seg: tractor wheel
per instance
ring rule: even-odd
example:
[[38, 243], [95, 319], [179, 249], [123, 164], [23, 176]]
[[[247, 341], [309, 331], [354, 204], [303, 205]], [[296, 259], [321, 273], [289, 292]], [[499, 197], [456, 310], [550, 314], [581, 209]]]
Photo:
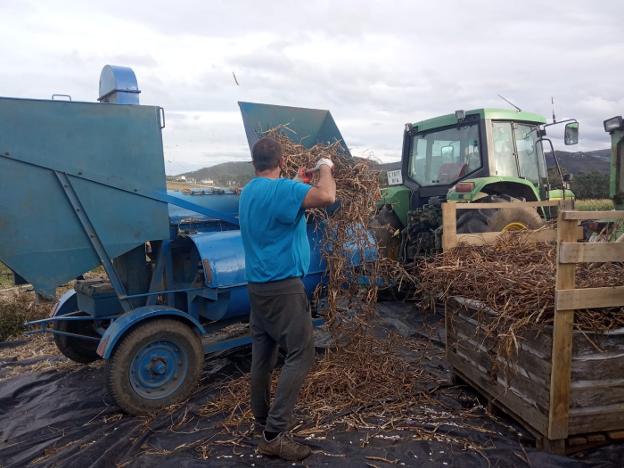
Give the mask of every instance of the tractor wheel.
[[401, 229], [401, 222], [396, 214], [392, 209], [390, 205], [384, 205], [378, 212], [371, 222], [370, 227], [376, 240], [380, 250], [384, 256], [393, 259], [397, 259], [399, 255], [401, 241], [401, 237], [394, 234]]
[[[491, 209], [467, 210], [458, 218], [457, 225], [457, 233], [472, 233], [518, 231], [528, 229], [537, 229], [544, 225], [544, 221], [535, 208], [525, 207], [520, 207], [511, 209]], [[520, 201], [511, 197], [502, 195], [491, 195], [483, 199], [477, 201], [480, 203], [495, 203]]]
[[[99, 357], [96, 351], [98, 345], [98, 341], [77, 338], [65, 335], [58, 334], [54, 334], [54, 340], [57, 347], [61, 353], [71, 360], [79, 363], [86, 364], [96, 361]], [[89, 336], [99, 338], [100, 335], [94, 330], [93, 322], [85, 320], [60, 320], [55, 323], [54, 328], [59, 331]]]
[[203, 363], [203, 352], [200, 338], [189, 326], [176, 320], [166, 319], [156, 319], [138, 326], [123, 337], [107, 364], [107, 381], [109, 389], [115, 401], [125, 412], [135, 415], [147, 414], [160, 408], [182, 401], [188, 397], [194, 389], [199, 379]]

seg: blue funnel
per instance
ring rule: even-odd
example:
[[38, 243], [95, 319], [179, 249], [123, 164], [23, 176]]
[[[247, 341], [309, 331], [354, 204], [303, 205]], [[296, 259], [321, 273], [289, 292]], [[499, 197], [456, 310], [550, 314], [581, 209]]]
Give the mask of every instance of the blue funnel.
[[279, 126], [286, 126], [292, 131], [284, 130], [283, 134], [296, 143], [302, 144], [305, 148], [310, 148], [317, 144], [331, 144], [339, 140], [345, 153], [351, 156], [348, 148], [331, 114], [328, 110], [313, 109], [246, 102], [239, 102], [244, 125], [250, 149], [261, 136], [266, 131]]

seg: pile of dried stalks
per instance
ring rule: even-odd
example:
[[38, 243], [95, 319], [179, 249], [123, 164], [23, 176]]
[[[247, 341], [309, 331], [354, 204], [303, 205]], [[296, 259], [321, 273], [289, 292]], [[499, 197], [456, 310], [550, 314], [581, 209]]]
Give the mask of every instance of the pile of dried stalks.
[[[496, 244], [477, 246], [461, 246], [424, 261], [420, 264], [418, 273], [419, 283], [418, 294], [431, 305], [440, 300], [445, 301], [454, 295], [481, 302], [496, 314], [479, 314], [479, 326], [486, 336], [497, 337], [499, 352], [509, 356], [516, 350], [519, 337], [553, 323], [554, 307], [556, 262], [556, 245], [528, 242], [525, 235], [516, 234], [501, 237]], [[617, 263], [578, 264], [576, 286], [582, 288], [620, 285], [624, 274], [624, 265]], [[578, 330], [599, 332], [624, 327], [624, 310], [618, 309], [603, 310], [580, 310], [575, 313], [575, 326]]]
[[[333, 339], [333, 347], [316, 363], [304, 384], [296, 411], [305, 421], [296, 428], [296, 434], [322, 436], [337, 426], [348, 429], [363, 428], [378, 431], [409, 427], [410, 432], [425, 440], [442, 440], [467, 446], [471, 442], [447, 435], [437, 434], [414, 422], [435, 419], [433, 410], [426, 405], [431, 396], [422, 389], [439, 383], [417, 363], [406, 360], [404, 353], [409, 346], [405, 339], [395, 335], [376, 336], [371, 328], [380, 279], [396, 278], [412, 282], [411, 276], [396, 263], [381, 258], [364, 263], [350, 259], [365, 257], [366, 252], [374, 248], [374, 241], [367, 231], [376, 210], [376, 203], [380, 196], [378, 172], [372, 169], [367, 162], [354, 160], [342, 154], [338, 144], [307, 149], [290, 141], [278, 131], [271, 131], [271, 135], [283, 145], [286, 163], [285, 177], [294, 177], [300, 167], [313, 167], [320, 157], [329, 157], [335, 162], [334, 173], [340, 206], [333, 214], [319, 209], [310, 215], [329, 234], [321, 252], [327, 263], [326, 307], [322, 312], [328, 319], [328, 327]], [[205, 416], [224, 415], [223, 429], [238, 440], [248, 434], [252, 420], [249, 404], [249, 377], [243, 376], [224, 384], [218, 396], [203, 407], [201, 413]], [[362, 275], [369, 278], [365, 285], [361, 284]]]
[[72, 362], [60, 355], [50, 336], [39, 335], [26, 337], [22, 336], [25, 321], [40, 319], [48, 316], [53, 305], [52, 302], [37, 301], [33, 290], [28, 291], [26, 287], [11, 287], [0, 291], [0, 342], [6, 340], [11, 341], [10, 345], [0, 347], [0, 381], [25, 372], [36, 372], [73, 366]]
[[23, 326], [25, 321], [43, 318], [48, 316], [53, 303], [44, 302], [42, 303], [36, 301], [33, 292], [24, 291], [23, 288], [15, 287], [17, 288], [10, 288], [0, 295], [0, 342], [10, 337], [16, 336], [22, 333], [24, 328]]
[[[327, 264], [328, 286], [326, 291], [328, 306], [325, 312], [330, 321], [341, 318], [336, 313], [340, 305], [347, 304], [359, 314], [366, 311], [365, 318], [372, 311], [377, 298], [379, 287], [391, 280], [405, 284], [413, 283], [413, 277], [396, 262], [385, 258], [373, 258], [376, 254], [377, 245], [371, 234], [371, 227], [377, 208], [377, 202], [381, 197], [379, 172], [372, 167], [370, 161], [351, 157], [345, 154], [339, 142], [329, 145], [316, 145], [309, 149], [293, 142], [285, 136], [289, 130], [287, 126], [269, 131], [268, 135], [279, 141], [283, 149], [285, 162], [284, 177], [293, 178], [299, 169], [313, 167], [320, 158], [330, 158], [334, 162], [333, 175], [336, 181], [338, 206], [338, 210], [311, 210], [310, 215], [318, 227], [322, 226], [325, 232], [331, 233], [322, 247], [322, 255]], [[368, 288], [362, 288], [360, 277], [370, 278]], [[360, 262], [362, 258], [367, 258], [368, 262]]]

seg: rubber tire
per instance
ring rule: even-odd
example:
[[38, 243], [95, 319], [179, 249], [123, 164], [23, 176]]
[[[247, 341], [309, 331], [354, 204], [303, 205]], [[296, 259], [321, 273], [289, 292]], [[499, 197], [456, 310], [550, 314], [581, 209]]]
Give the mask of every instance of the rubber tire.
[[[535, 208], [523, 207], [509, 209], [492, 209], [466, 210], [459, 218], [457, 222], [457, 233], [471, 233], [498, 232], [502, 231], [504, 227], [514, 222], [519, 222], [527, 226], [528, 229], [538, 229], [544, 225], [544, 221]], [[492, 195], [477, 201], [480, 203], [495, 203], [521, 201], [508, 196], [496, 195]]]
[[[89, 340], [84, 340], [64, 335], [54, 334], [54, 342], [61, 353], [72, 361], [83, 364], [88, 364], [97, 360], [101, 357], [96, 353], [98, 342]], [[93, 322], [89, 321], [57, 321], [54, 326], [55, 330], [86, 335], [100, 338], [93, 328]]]
[[[107, 384], [109, 391], [117, 404], [127, 413], [133, 415], [142, 415], [151, 413], [159, 409], [184, 400], [189, 397], [195, 388], [199, 379], [203, 365], [203, 351], [200, 338], [191, 327], [179, 321], [170, 319], [155, 319], [139, 325], [123, 337], [106, 364]], [[135, 354], [147, 344], [163, 338], [175, 341], [178, 346], [187, 351], [189, 362], [188, 371], [184, 381], [176, 391], [164, 399], [146, 400], [135, 392], [130, 382], [130, 368]]]
[[398, 217], [389, 205], [384, 205], [373, 218], [369, 226], [376, 240], [380, 250], [387, 257], [393, 259], [398, 259], [400, 250], [401, 240], [401, 236], [393, 236], [394, 232], [402, 228], [402, 224]]

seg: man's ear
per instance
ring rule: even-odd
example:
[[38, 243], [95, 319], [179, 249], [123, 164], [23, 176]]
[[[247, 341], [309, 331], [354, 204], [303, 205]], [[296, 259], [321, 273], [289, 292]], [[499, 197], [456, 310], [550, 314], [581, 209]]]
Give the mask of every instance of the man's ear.
[[285, 170], [285, 161], [283, 157], [280, 157], [279, 161], [278, 162], [278, 166], [281, 170]]

